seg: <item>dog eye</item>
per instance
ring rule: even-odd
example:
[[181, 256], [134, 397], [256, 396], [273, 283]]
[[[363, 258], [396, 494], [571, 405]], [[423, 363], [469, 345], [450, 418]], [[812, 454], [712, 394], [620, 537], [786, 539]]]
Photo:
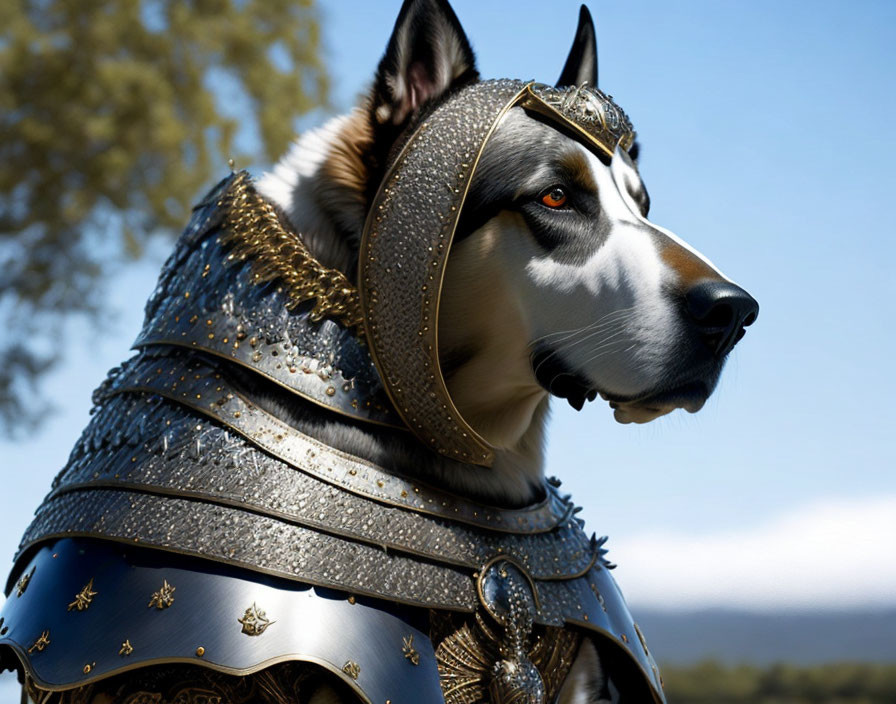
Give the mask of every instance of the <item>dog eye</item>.
[[568, 197], [564, 189], [558, 186], [553, 186], [542, 194], [540, 198], [541, 203], [550, 208], [561, 208], [566, 204]]

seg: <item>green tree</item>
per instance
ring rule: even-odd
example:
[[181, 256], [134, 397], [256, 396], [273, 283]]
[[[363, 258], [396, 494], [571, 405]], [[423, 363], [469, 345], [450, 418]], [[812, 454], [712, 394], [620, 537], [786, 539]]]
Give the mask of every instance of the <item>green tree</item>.
[[764, 668], [746, 665], [731, 667], [713, 662], [706, 662], [684, 667], [662, 667], [668, 704], [893, 704], [896, 700], [896, 665], [865, 663], [834, 663], [812, 666], [800, 666], [781, 663]]
[[[272, 160], [288, 146], [298, 116], [327, 100], [327, 78], [322, 66], [318, 11], [311, 0], [12, 0], [0, 3], [0, 327], [0, 434], [26, 427], [42, 408], [34, 400], [34, 383], [61, 353], [60, 322], [73, 313], [88, 323], [103, 311], [101, 277], [110, 267], [141, 254], [148, 237], [161, 231], [177, 232], [184, 225], [192, 201], [219, 173], [228, 156]], [[237, 123], [232, 105], [234, 95], [258, 136], [259, 153], [233, 154]]]

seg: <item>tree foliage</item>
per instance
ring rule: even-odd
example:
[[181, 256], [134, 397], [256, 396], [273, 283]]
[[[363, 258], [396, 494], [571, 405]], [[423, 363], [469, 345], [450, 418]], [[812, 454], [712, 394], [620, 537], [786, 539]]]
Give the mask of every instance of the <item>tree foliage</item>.
[[[178, 232], [199, 189], [212, 182], [229, 156], [273, 159], [284, 150], [293, 134], [295, 117], [325, 101], [328, 83], [321, 63], [318, 13], [310, 0], [12, 0], [0, 4], [0, 324], [9, 334], [0, 335], [0, 430], [13, 431], [36, 412], [31, 386], [62, 348], [55, 332], [62, 315], [81, 312], [86, 320], [103, 310], [101, 276], [124, 257], [139, 256], [149, 235], [167, 229]], [[234, 155], [235, 111], [254, 126], [262, 154]]]
[[857, 663], [838, 663], [808, 667], [780, 664], [765, 668], [746, 666], [727, 667], [713, 662], [705, 662], [689, 667], [664, 667], [663, 672], [666, 692], [669, 704], [891, 704], [896, 701], [896, 665], [881, 665]]

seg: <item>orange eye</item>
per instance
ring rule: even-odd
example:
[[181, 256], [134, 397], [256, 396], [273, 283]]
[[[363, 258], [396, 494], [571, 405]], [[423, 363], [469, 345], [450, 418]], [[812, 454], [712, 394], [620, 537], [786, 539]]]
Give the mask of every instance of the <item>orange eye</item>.
[[563, 189], [555, 187], [541, 197], [541, 201], [543, 204], [551, 208], [561, 208], [567, 201], [567, 196]]

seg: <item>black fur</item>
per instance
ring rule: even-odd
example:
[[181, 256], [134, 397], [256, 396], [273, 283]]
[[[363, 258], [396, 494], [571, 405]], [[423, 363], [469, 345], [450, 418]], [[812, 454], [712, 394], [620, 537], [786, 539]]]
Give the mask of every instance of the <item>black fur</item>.
[[[458, 88], [478, 80], [475, 57], [468, 39], [456, 15], [446, 0], [404, 0], [385, 52], [378, 65], [369, 102], [369, 118], [374, 137], [372, 150], [367, 156], [368, 163], [370, 199], [379, 184], [389, 157], [403, 133], [408, 134], [415, 123], [436, 104]], [[452, 66], [452, 77], [438, 76], [438, 68], [447, 63]], [[396, 92], [396, 86], [402, 86], [403, 90]]]
[[581, 5], [578, 24], [575, 38], [566, 62], [556, 85], [560, 87], [587, 84], [593, 87], [598, 87], [597, 43], [594, 24], [590, 13], [586, 6]]

